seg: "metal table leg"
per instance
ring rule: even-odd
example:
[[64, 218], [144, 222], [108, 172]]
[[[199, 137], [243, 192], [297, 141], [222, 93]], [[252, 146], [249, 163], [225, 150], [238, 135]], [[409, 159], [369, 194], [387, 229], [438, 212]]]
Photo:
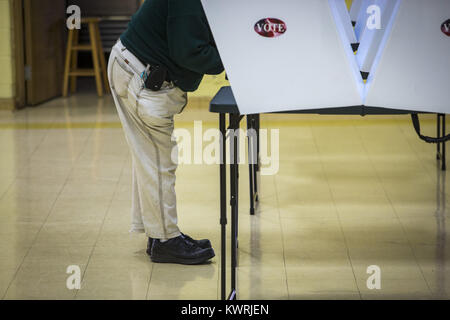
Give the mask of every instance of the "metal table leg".
[[231, 216], [231, 292], [229, 299], [235, 300], [237, 297], [237, 279], [236, 275], [237, 261], [237, 241], [238, 236], [237, 232], [238, 222], [238, 158], [239, 124], [241, 117], [238, 115], [230, 114], [230, 126], [229, 124], [230, 134], [229, 138], [230, 144], [230, 153], [232, 153], [230, 168], [230, 194]]
[[227, 189], [226, 182], [226, 131], [225, 114], [221, 113], [219, 117], [219, 126], [221, 134], [220, 141], [221, 145], [220, 146], [220, 213], [221, 235], [221, 299], [225, 301], [226, 295], [226, 232], [227, 218], [226, 187]]
[[[442, 144], [441, 157], [442, 171], [446, 171], [446, 142], [443, 142]], [[442, 121], [442, 126], [441, 124], [442, 130], [442, 136], [443, 138], [446, 134], [446, 115], [444, 114], [443, 113], [441, 117]]]
[[[437, 143], [437, 160], [441, 160], [441, 167], [442, 171], [446, 171], [446, 142], [441, 142]], [[446, 133], [446, 115], [444, 114], [438, 114], [437, 117], [437, 137], [440, 138], [445, 137]]]
[[253, 175], [254, 173], [254, 184], [255, 202], [259, 202], [258, 189], [258, 173], [260, 170], [260, 114], [256, 114], [254, 118], [254, 125], [256, 132], [256, 160], [254, 166]]
[[247, 126], [248, 146], [248, 150], [249, 172], [249, 181], [250, 203], [250, 215], [255, 215], [255, 188], [254, 190], [255, 182], [255, 173], [256, 169], [255, 162], [256, 140], [255, 142], [256, 136], [255, 119], [253, 115], [247, 115]]
[[[437, 114], [437, 136], [438, 138], [441, 137], [441, 130], [440, 125], [441, 123], [440, 114]], [[437, 160], [441, 160], [441, 143], [437, 143], [437, 154], [436, 156]]]

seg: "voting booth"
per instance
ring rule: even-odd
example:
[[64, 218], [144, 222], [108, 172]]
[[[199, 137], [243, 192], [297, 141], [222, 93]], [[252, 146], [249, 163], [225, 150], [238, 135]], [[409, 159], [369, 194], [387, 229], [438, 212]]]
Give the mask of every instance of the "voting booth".
[[[300, 113], [369, 115], [374, 114], [411, 114], [415, 130], [423, 141], [438, 143], [438, 158], [442, 160], [442, 169], [445, 170], [445, 143], [450, 137], [445, 135], [445, 114], [450, 112], [450, 91], [448, 87], [450, 68], [450, 0], [354, 0], [349, 12], [343, 0], [282, 0], [278, 1], [258, 0], [201, 0], [231, 85], [220, 90], [210, 104], [210, 111], [219, 113], [219, 127], [222, 135], [220, 177], [221, 269], [221, 298], [226, 298], [226, 244], [227, 206], [231, 206], [231, 289], [227, 299], [236, 299], [238, 230], [238, 182], [237, 145], [240, 137], [227, 134], [228, 130], [238, 130], [241, 119], [246, 115], [248, 128], [259, 130], [259, 113]], [[421, 133], [417, 113], [438, 113], [437, 138], [424, 137]], [[258, 201], [257, 184], [258, 163], [249, 165], [250, 189], [250, 213], [254, 214], [254, 204]], [[230, 202], [227, 198], [226, 139], [230, 144]], [[259, 149], [259, 139], [255, 144], [249, 137], [249, 160], [253, 149]], [[230, 115], [227, 129], [225, 115]]]
[[[450, 18], [450, 0], [370, 0], [356, 1], [357, 21], [355, 31], [351, 30], [351, 14], [344, 14], [342, 10], [344, 2], [339, 0], [288, 0], [272, 1], [250, 0], [245, 1], [235, 0], [203, 0], [203, 5], [225, 67], [240, 113], [245, 114], [353, 106], [360, 105], [425, 112], [448, 113], [450, 109], [450, 92], [447, 88], [450, 65], [450, 38], [440, 27]], [[381, 29], [369, 30], [367, 26], [367, 7], [376, 4], [380, 9]], [[258, 28], [269, 30], [279, 28], [282, 32], [264, 36], [258, 33]], [[353, 41], [360, 41], [358, 53], [354, 54], [351, 45]], [[368, 73], [367, 84], [363, 79], [361, 71]]]

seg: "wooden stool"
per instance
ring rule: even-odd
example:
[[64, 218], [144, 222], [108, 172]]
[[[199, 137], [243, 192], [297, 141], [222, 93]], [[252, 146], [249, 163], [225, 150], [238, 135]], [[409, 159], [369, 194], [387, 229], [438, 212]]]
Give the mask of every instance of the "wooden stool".
[[[79, 44], [79, 30], [75, 29], [69, 30], [65, 64], [63, 91], [63, 98], [68, 96], [69, 78], [70, 76], [71, 93], [76, 92], [76, 85], [77, 77], [82, 76], [95, 76], [97, 91], [99, 97], [103, 97], [103, 85], [105, 86], [106, 92], [110, 92], [107, 75], [107, 67], [101, 41], [99, 27], [100, 18], [89, 17], [91, 18], [82, 18], [80, 23], [88, 25], [90, 42], [89, 44]], [[92, 56], [94, 69], [78, 69], [78, 51], [92, 51]]]

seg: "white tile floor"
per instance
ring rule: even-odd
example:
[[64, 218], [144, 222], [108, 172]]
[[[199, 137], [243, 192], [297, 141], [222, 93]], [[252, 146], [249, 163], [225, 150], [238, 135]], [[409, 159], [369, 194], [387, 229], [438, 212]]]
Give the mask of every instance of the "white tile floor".
[[[261, 176], [260, 208], [254, 217], [248, 215], [247, 166], [241, 166], [239, 295], [240, 299], [421, 299], [450, 297], [450, 260], [449, 213], [446, 207], [450, 198], [446, 174], [437, 169], [435, 146], [426, 144], [417, 138], [407, 116], [338, 117], [303, 115], [272, 115], [263, 117], [262, 127], [280, 130], [280, 170], [275, 176]], [[146, 238], [128, 234], [130, 199], [130, 158], [115, 110], [109, 97], [100, 100], [89, 94], [80, 94], [66, 100], [57, 99], [38, 107], [14, 112], [0, 111], [0, 298], [7, 299], [214, 299], [219, 297], [219, 259], [215, 258], [211, 264], [193, 267], [152, 264], [145, 253]], [[176, 176], [180, 224], [182, 230], [196, 237], [209, 237], [220, 257], [218, 166], [214, 165], [181, 165]], [[204, 129], [216, 127], [217, 116], [196, 105], [191, 105], [177, 120], [177, 126], [193, 131], [193, 120], [203, 120]], [[79, 265], [82, 272], [81, 290], [68, 290], [66, 268], [70, 265]], [[369, 265], [378, 265], [381, 269], [381, 290], [369, 290], [366, 285]], [[424, 117], [423, 128], [429, 134], [435, 133], [435, 117]]]

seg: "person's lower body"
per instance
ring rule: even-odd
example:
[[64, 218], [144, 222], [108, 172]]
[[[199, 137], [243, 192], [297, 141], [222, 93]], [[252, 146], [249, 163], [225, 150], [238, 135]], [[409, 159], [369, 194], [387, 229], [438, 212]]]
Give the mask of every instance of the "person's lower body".
[[170, 83], [165, 81], [160, 91], [152, 91], [145, 88], [140, 75], [146, 67], [130, 52], [119, 42], [113, 47], [108, 66], [108, 75], [113, 97], [131, 153], [133, 166], [132, 191], [132, 215], [131, 232], [145, 233], [151, 242], [150, 255], [155, 262], [167, 262], [191, 264], [204, 262], [214, 256], [214, 252], [211, 247], [203, 248], [194, 240], [183, 235], [177, 225], [177, 214], [175, 184], [175, 177], [177, 153], [177, 144], [171, 139], [174, 128], [174, 116], [182, 111], [187, 102], [187, 93]]

